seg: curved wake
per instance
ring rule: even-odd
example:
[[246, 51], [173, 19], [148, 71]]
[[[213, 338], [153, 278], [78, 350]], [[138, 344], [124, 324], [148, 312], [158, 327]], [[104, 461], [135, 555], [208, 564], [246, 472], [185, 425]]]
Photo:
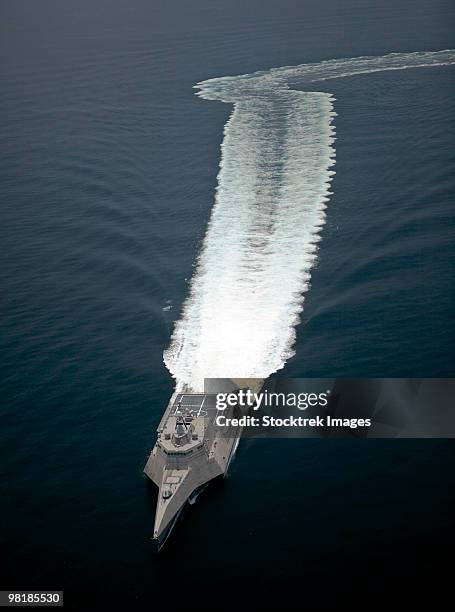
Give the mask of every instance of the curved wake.
[[295, 333], [316, 255], [319, 233], [324, 222], [335, 160], [333, 116], [333, 97], [327, 93], [297, 91], [290, 89], [289, 83], [301, 87], [319, 81], [380, 71], [454, 64], [455, 50], [331, 60], [315, 64], [278, 68], [242, 76], [211, 79], [197, 84], [198, 95], [206, 99], [234, 103], [234, 109], [225, 127], [215, 201], [201, 252], [180, 319], [176, 322], [170, 345], [163, 357], [179, 388], [186, 386], [196, 391], [202, 390], [204, 377], [265, 378], [282, 367], [293, 352]]

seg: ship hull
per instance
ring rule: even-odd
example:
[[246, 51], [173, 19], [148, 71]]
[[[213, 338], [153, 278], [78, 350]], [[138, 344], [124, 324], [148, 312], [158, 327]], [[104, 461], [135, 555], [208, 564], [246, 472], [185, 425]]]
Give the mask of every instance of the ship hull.
[[[144, 469], [145, 474], [159, 487], [153, 537], [157, 542], [159, 551], [163, 547], [185, 507], [195, 502], [197, 496], [211, 481], [220, 476], [225, 476], [237, 449], [242, 430], [240, 426], [219, 426], [217, 417], [216, 394], [174, 393], [159, 425], [157, 440]], [[235, 407], [229, 407], [224, 413], [226, 417], [234, 413]]]
[[187, 508], [195, 503], [201, 492], [207, 488], [210, 483], [205, 483], [197, 488], [186, 501], [179, 510], [164, 531], [158, 536], [154, 538], [157, 544], [157, 552], [160, 552], [165, 544], [178, 521], [182, 516]]
[[160, 552], [168, 539], [175, 525], [182, 514], [187, 504], [185, 503], [177, 513], [174, 517], [161, 535], [154, 538], [157, 544], [157, 552]]

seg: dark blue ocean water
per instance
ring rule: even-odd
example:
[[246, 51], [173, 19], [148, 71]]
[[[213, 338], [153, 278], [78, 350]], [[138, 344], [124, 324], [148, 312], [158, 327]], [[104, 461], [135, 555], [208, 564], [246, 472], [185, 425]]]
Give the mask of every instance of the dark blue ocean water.
[[[242, 441], [229, 478], [210, 487], [180, 522], [162, 555], [156, 557], [151, 540], [156, 492], [141, 474], [156, 428], [173, 386], [161, 359], [185, 295], [213, 201], [223, 128], [230, 106], [196, 98], [191, 86], [203, 79], [325, 59], [455, 47], [452, 3], [440, 1], [362, 2], [282, 2], [136, 1], [29, 2], [18, 0], [1, 3], [0, 116], [2, 148], [0, 168], [0, 225], [2, 304], [1, 500], [2, 588], [64, 588], [70, 608], [85, 608], [83, 590], [110, 603], [123, 599], [144, 609], [172, 595], [177, 584], [203, 594], [218, 588], [217, 607], [247, 578], [260, 592], [299, 589], [307, 602], [346, 592], [376, 591], [396, 580], [406, 590], [410, 581], [432, 590], [451, 524], [449, 509], [454, 483], [454, 449], [448, 441]], [[337, 171], [296, 349], [283, 376], [453, 376], [455, 235], [454, 70], [441, 67], [345, 78], [314, 88], [335, 94]]]

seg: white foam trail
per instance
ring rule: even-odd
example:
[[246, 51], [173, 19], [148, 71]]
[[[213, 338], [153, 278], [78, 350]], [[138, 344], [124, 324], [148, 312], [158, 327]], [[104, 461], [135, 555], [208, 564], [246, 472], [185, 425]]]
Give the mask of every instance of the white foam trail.
[[332, 96], [327, 93], [297, 91], [290, 89], [289, 83], [300, 87], [318, 81], [380, 71], [450, 64], [455, 63], [455, 51], [447, 51], [389, 55], [384, 57], [344, 59], [277, 69], [241, 76], [212, 79], [198, 84], [198, 96], [235, 103], [233, 113], [225, 126], [215, 203], [188, 296], [180, 318], [176, 323], [170, 346], [164, 353], [165, 362], [180, 388], [187, 386], [195, 390], [202, 390], [204, 377], [265, 378], [282, 367], [293, 352], [295, 333], [315, 258], [320, 230], [324, 223], [335, 155]]

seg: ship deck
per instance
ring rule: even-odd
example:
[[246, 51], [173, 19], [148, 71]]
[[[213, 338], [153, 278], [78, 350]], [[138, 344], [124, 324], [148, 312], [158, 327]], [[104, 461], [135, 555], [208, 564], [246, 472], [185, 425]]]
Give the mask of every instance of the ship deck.
[[215, 418], [217, 412], [216, 407], [216, 394], [209, 394], [201, 393], [197, 394], [185, 393], [175, 393], [172, 397], [158, 427], [159, 432], [164, 430], [169, 417], [181, 415], [185, 416], [190, 416], [194, 418], [202, 417], [206, 418], [207, 424]]

